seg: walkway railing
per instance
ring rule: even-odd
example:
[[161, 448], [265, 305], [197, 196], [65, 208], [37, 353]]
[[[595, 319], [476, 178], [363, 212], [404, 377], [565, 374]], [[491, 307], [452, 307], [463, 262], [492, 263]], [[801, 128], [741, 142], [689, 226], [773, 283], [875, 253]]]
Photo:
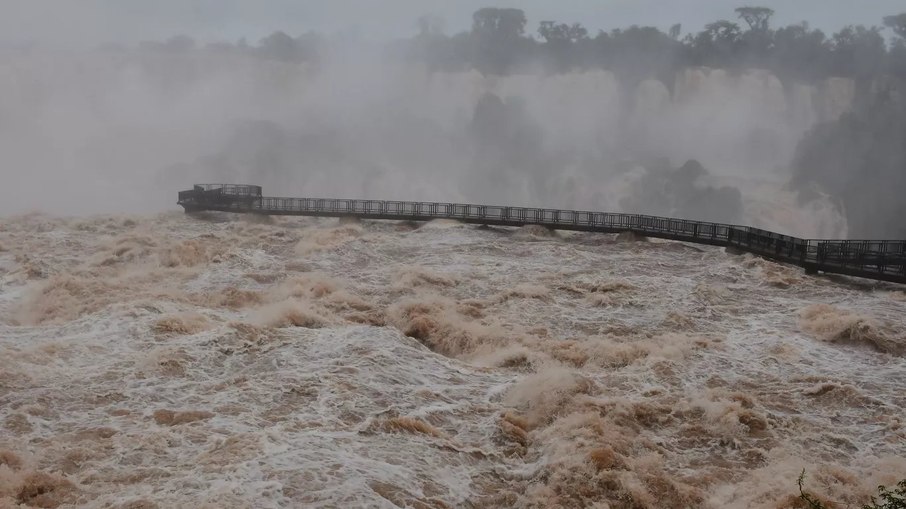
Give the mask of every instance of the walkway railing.
[[203, 184], [179, 193], [178, 202], [187, 212], [207, 210], [270, 215], [289, 215], [425, 221], [436, 219], [452, 219], [467, 223], [506, 226], [540, 225], [554, 229], [610, 233], [631, 232], [645, 236], [735, 248], [769, 258], [803, 267], [810, 273], [822, 272], [843, 274], [906, 284], [906, 240], [807, 240], [750, 227], [718, 223], [633, 214], [450, 203], [345, 199], [264, 197], [260, 186], [223, 184]]

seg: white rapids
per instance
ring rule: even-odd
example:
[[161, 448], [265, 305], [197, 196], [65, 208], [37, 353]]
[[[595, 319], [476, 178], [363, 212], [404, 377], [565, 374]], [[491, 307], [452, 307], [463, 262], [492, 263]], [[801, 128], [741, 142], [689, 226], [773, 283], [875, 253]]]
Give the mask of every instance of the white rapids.
[[882, 485], [906, 478], [906, 293], [895, 285], [842, 278], [805, 276], [800, 270], [715, 248], [598, 234], [554, 233], [537, 229], [485, 229], [441, 221], [425, 224], [286, 218], [264, 220], [216, 214], [189, 216], [173, 213], [151, 217], [66, 219], [36, 214], [5, 219], [0, 229], [0, 507], [416, 507], [690, 507], [777, 508], [794, 506], [799, 472], [806, 469], [806, 488], [829, 499], [857, 506]]

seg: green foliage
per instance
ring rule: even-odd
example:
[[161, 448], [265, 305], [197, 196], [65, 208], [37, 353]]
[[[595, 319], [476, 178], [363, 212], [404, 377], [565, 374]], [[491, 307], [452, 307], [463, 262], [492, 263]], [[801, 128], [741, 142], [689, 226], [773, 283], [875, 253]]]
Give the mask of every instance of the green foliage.
[[906, 12], [897, 15], [887, 16], [883, 19], [884, 25], [892, 29], [899, 37], [906, 39]]
[[800, 494], [799, 498], [807, 503], [809, 509], [827, 509], [821, 502], [811, 495], [803, 491], [803, 486], [805, 475], [805, 469], [803, 469], [798, 478], [797, 482]]
[[588, 32], [581, 24], [577, 23], [570, 25], [563, 23], [559, 24], [553, 21], [542, 21], [539, 26], [538, 33], [546, 42], [551, 43], [563, 42], [570, 43], [574, 43], [588, 38]]
[[[829, 36], [805, 23], [773, 28], [770, 23], [775, 13], [769, 7], [743, 6], [734, 9], [740, 24], [724, 18], [708, 23], [699, 31], [682, 35], [682, 25], [675, 24], [665, 32], [653, 26], [632, 26], [591, 35], [589, 30], [579, 22], [541, 21], [533, 36], [526, 33], [527, 17], [522, 9], [486, 7], [473, 12], [471, 30], [452, 35], [444, 34], [442, 19], [424, 15], [416, 20], [418, 33], [410, 39], [392, 42], [388, 49], [399, 56], [423, 62], [431, 70], [459, 71], [472, 68], [487, 74], [505, 74], [534, 70], [539, 63], [552, 72], [568, 72], [576, 69], [601, 68], [613, 71], [621, 81], [631, 86], [645, 79], [660, 79], [671, 86], [676, 69], [692, 66], [704, 66], [734, 70], [756, 67], [771, 70], [783, 81], [813, 82], [830, 77], [850, 77], [866, 82], [885, 74], [906, 76], [906, 12], [884, 17], [882, 26], [848, 26]], [[183, 53], [200, 49], [220, 53], [232, 52], [288, 62], [317, 62], [328, 40], [325, 36], [312, 33], [296, 36], [278, 31], [262, 39], [256, 47], [249, 47], [243, 39], [238, 44], [216, 43], [199, 48], [192, 39], [182, 34], [164, 42], [143, 42], [139, 48], [144, 51]], [[884, 26], [896, 35], [888, 45], [882, 33]]]
[[519, 37], [523, 35], [525, 26], [527, 21], [523, 10], [512, 8], [483, 8], [476, 11], [473, 15], [473, 25], [472, 30], [474, 34], [489, 36], [501, 39], [510, 39]]
[[871, 504], [863, 506], [863, 509], [906, 509], [906, 479], [900, 481], [895, 489], [889, 489], [883, 486], [878, 487], [880, 502], [874, 497], [872, 497]]
[[[906, 509], [906, 479], [899, 482], [893, 489], [889, 489], [884, 486], [878, 486], [878, 497], [872, 497], [870, 504], [863, 505], [861, 509]], [[805, 469], [803, 469], [797, 480], [800, 495], [798, 497], [808, 505], [808, 509], [829, 509], [820, 500], [803, 490], [803, 484], [805, 476]]]
[[770, 67], [775, 68], [778, 75], [791, 79], [809, 82], [819, 79], [825, 75], [831, 63], [830, 45], [825, 34], [819, 30], [811, 30], [807, 22], [796, 25], [792, 25], [781, 28], [774, 32], [772, 63]]
[[531, 51], [533, 47], [533, 40], [523, 37], [525, 26], [527, 22], [525, 14], [522, 10], [513, 8], [483, 8], [476, 11], [473, 15], [473, 23], [470, 38], [470, 53], [467, 57], [475, 68], [487, 74], [505, 74], [518, 65]]
[[688, 51], [695, 64], [721, 68], [733, 67], [735, 57], [740, 47], [741, 30], [738, 24], [725, 20], [719, 20], [706, 25], [704, 30], [688, 41]]
[[750, 28], [749, 30], [766, 32], [768, 30], [770, 18], [774, 15], [774, 11], [772, 9], [764, 7], [740, 7], [735, 10], [740, 18], [746, 21]]
[[574, 66], [579, 58], [577, 47], [588, 41], [588, 30], [578, 23], [569, 24], [550, 21], [542, 21], [539, 26], [538, 33], [545, 43], [543, 48], [546, 67], [559, 72], [567, 71]]
[[259, 50], [262, 54], [269, 58], [280, 60], [291, 61], [295, 59], [296, 51], [296, 42], [291, 36], [281, 31], [277, 31], [266, 37], [260, 41]]
[[[734, 10], [743, 25], [725, 19], [707, 23], [701, 31], [681, 37], [681, 25], [675, 25], [666, 33], [654, 27], [636, 26], [599, 33], [592, 39], [583, 24], [549, 20], [541, 21], [537, 29], [537, 39], [524, 35], [526, 20], [524, 12], [518, 9], [483, 8], [474, 13], [471, 32], [448, 38], [435, 39], [433, 51], [421, 53], [427, 61], [459, 62], [454, 68], [473, 67], [483, 72], [497, 74], [517, 71], [539, 61], [552, 72], [567, 72], [575, 68], [603, 68], [614, 71], [621, 80], [630, 85], [649, 78], [662, 79], [669, 84], [676, 69], [689, 66], [705, 66], [724, 69], [765, 68], [772, 70], [782, 81], [814, 81], [834, 76], [867, 80], [886, 73], [906, 75], [906, 47], [900, 38], [888, 47], [879, 27], [848, 26], [829, 37], [819, 30], [811, 30], [806, 22], [775, 29], [769, 24], [775, 12], [768, 7], [744, 6]], [[884, 18], [884, 24], [898, 34], [906, 34], [906, 13]]]
[[832, 43], [833, 69], [837, 70], [841, 75], [859, 78], [867, 78], [881, 73], [884, 69], [886, 57], [886, 44], [882, 35], [880, 27], [847, 26], [833, 36]]

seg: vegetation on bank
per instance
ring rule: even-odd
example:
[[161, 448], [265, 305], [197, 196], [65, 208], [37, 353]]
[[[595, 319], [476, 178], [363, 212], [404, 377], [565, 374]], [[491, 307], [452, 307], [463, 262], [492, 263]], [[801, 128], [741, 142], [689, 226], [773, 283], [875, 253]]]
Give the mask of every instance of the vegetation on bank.
[[[872, 497], [870, 504], [863, 505], [861, 509], [906, 509], [906, 479], [899, 482], [895, 488], [889, 488], [882, 486], [878, 486], [878, 497]], [[835, 506], [829, 502], [823, 501], [823, 497], [817, 496], [804, 491], [803, 486], [805, 475], [804, 468], [797, 481], [800, 495], [799, 499], [804, 501], [806, 509], [830, 509]]]
[[[849, 25], [830, 35], [811, 27], [807, 21], [777, 28], [771, 25], [773, 9], [747, 6], [735, 9], [734, 15], [706, 24], [702, 30], [685, 33], [678, 23], [665, 31], [653, 26], [633, 26], [594, 33], [579, 22], [541, 21], [533, 33], [527, 25], [526, 13], [521, 9], [486, 7], [473, 12], [471, 30], [451, 35], [444, 33], [442, 20], [426, 16], [419, 18], [419, 33], [412, 38], [397, 40], [387, 48], [392, 55], [423, 62], [433, 70], [458, 71], [472, 69], [491, 74], [544, 70], [556, 73], [598, 68], [612, 70], [623, 82], [636, 83], [647, 78], [662, 78], [669, 87], [676, 70], [692, 66], [732, 69], [764, 68], [770, 70], [782, 80], [811, 82], [829, 77], [848, 77], [864, 81], [884, 73], [906, 77], [906, 12], [884, 17], [876, 26]], [[192, 38], [181, 34], [163, 42], [145, 42], [139, 49], [180, 53], [196, 50], [242, 53], [268, 59], [298, 62], [317, 62], [336, 39], [312, 32], [294, 37], [282, 31], [277, 31], [251, 46], [244, 38], [237, 43], [219, 42], [199, 48]]]

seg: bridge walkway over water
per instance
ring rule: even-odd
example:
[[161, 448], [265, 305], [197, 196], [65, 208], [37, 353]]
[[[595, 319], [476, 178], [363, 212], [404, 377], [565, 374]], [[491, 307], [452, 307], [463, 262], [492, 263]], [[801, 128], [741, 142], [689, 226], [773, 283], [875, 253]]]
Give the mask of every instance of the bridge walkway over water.
[[804, 268], [809, 273], [826, 272], [906, 284], [906, 240], [817, 240], [803, 239], [745, 226], [633, 214], [451, 203], [345, 199], [265, 197], [259, 185], [201, 184], [178, 194], [178, 203], [187, 211], [218, 211], [267, 215], [288, 215], [326, 217], [354, 217], [364, 219], [427, 221], [438, 219], [452, 219], [466, 223], [515, 227], [538, 225], [553, 229], [607, 233], [631, 232], [644, 236], [733, 248]]

